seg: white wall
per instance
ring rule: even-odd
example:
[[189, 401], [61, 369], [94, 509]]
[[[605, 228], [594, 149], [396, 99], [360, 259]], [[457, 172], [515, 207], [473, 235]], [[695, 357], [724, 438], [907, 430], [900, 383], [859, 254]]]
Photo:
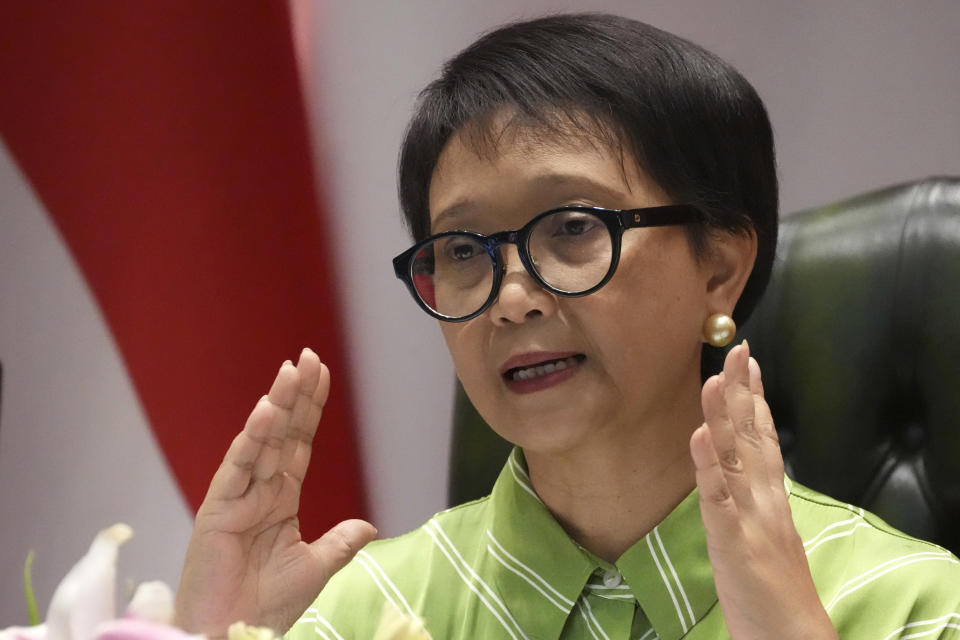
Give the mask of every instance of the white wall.
[[313, 10], [313, 31], [319, 38], [309, 65], [313, 70], [311, 96], [314, 125], [324, 139], [317, 156], [328, 186], [328, 200], [339, 222], [342, 271], [351, 277], [349, 288], [365, 295], [350, 300], [350, 348], [355, 360], [367, 467], [371, 474], [375, 519], [382, 533], [393, 534], [415, 526], [444, 504], [453, 373], [436, 329], [393, 276], [389, 259], [408, 244], [400, 225], [395, 186], [395, 160], [403, 128], [418, 90], [436, 75], [443, 61], [485, 30], [505, 21], [556, 10], [600, 10], [622, 13], [690, 38], [733, 62], [756, 87], [768, 105], [777, 138], [784, 212], [818, 204], [879, 186], [933, 174], [960, 173], [960, 2], [953, 0], [899, 1], [639, 0], [603, 1], [489, 0], [478, 2], [366, 0], [335, 2]]

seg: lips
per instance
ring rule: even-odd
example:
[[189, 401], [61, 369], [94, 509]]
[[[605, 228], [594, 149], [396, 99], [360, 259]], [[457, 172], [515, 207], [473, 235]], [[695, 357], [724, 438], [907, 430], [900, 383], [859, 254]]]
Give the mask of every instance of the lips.
[[519, 393], [525, 393], [535, 391], [552, 386], [574, 375], [586, 358], [583, 354], [569, 352], [559, 353], [547, 353], [541, 352], [524, 354], [510, 358], [501, 369], [501, 374], [508, 388]]
[[503, 375], [511, 380], [527, 380], [539, 377], [559, 371], [582, 362], [585, 357], [579, 354], [565, 358], [542, 361], [529, 366], [509, 368]]

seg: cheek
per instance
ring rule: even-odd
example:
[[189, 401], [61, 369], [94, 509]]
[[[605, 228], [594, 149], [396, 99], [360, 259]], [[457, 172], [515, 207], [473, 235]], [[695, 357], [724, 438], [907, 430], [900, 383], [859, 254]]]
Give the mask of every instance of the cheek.
[[468, 392], [472, 394], [477, 381], [483, 379], [483, 339], [474, 325], [476, 321], [469, 321], [465, 323], [452, 323], [440, 322], [441, 331], [455, 368], [458, 377]]
[[642, 362], [658, 366], [673, 358], [683, 360], [700, 348], [702, 323], [706, 315], [706, 284], [685, 245], [680, 245], [681, 252], [659, 251], [655, 246], [641, 254], [634, 252], [626, 255], [614, 278], [597, 297], [596, 304], [590, 311], [590, 317], [603, 319], [604, 328], [596, 338], [603, 341], [603, 350], [624, 367], [637, 366]]
[[460, 358], [459, 351], [461, 342], [459, 338], [461, 332], [456, 324], [444, 322], [439, 322], [439, 324], [445, 343], [453, 361], [455, 367], [459, 373]]
[[622, 262], [615, 277], [623, 275], [619, 292], [622, 298], [618, 303], [632, 309], [646, 309], [648, 313], [666, 320], [679, 314], [688, 314], [705, 308], [707, 288], [706, 275], [698, 264], [683, 230], [676, 228], [667, 228], [628, 244], [625, 236]]
[[502, 437], [511, 442], [517, 442], [516, 436], [508, 427], [516, 422], [515, 418], [508, 413], [504, 413], [502, 391], [497, 375], [492, 364], [485, 357], [488, 352], [489, 332], [479, 325], [483, 318], [465, 323], [442, 323], [441, 329], [459, 381], [474, 407], [489, 426]]

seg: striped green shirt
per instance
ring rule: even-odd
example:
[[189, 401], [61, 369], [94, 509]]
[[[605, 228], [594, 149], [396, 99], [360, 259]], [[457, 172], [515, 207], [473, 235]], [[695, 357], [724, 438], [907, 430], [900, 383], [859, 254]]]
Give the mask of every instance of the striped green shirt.
[[[343, 639], [372, 639], [385, 601], [423, 619], [433, 638], [540, 640], [558, 638], [659, 640], [729, 638], [717, 600], [696, 490], [683, 500], [673, 512], [611, 566], [573, 542], [538, 498], [529, 480], [521, 451], [514, 450], [489, 497], [438, 513], [419, 529], [399, 537], [372, 543], [336, 576], [287, 634], [288, 640]], [[804, 544], [818, 592], [842, 639], [960, 638], [960, 562], [943, 548], [905, 536], [866, 511], [831, 499], [787, 480], [793, 517]]]

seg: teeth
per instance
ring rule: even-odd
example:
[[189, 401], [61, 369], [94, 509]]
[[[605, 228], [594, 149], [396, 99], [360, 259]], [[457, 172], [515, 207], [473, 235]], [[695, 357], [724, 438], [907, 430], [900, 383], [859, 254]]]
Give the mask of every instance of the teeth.
[[530, 367], [519, 369], [513, 372], [511, 376], [513, 380], [527, 380], [565, 369], [576, 362], [576, 356], [569, 358]]

